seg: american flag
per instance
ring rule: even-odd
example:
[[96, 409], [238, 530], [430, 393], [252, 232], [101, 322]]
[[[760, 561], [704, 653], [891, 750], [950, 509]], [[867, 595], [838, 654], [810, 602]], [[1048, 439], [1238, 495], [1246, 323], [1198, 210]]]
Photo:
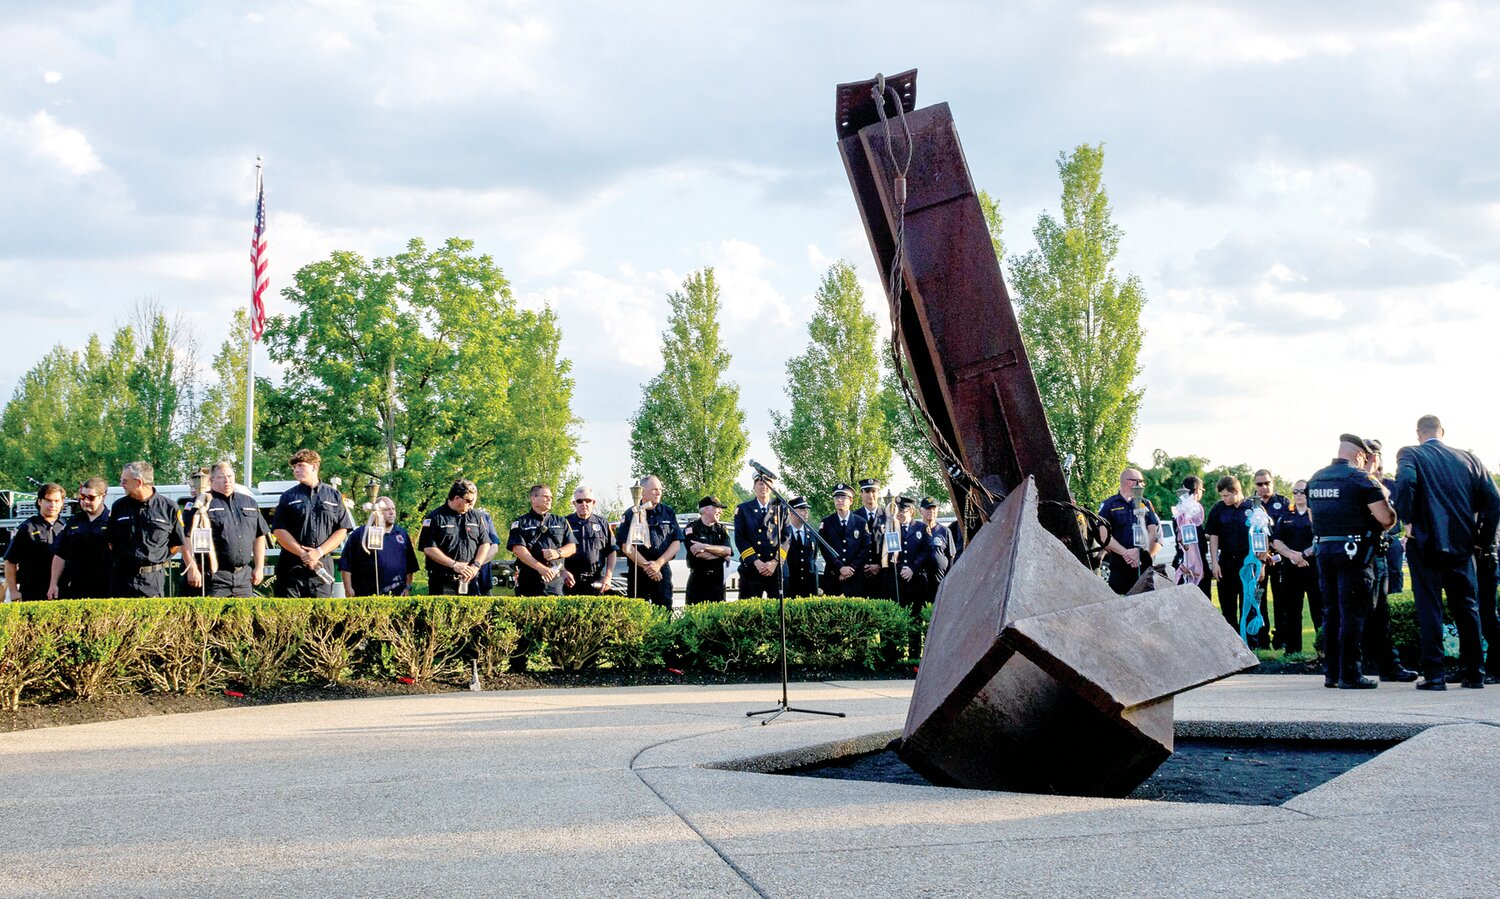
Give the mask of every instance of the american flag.
[[266, 315], [263, 297], [268, 285], [265, 201], [263, 182], [258, 170], [257, 175], [257, 202], [251, 256], [253, 276], [252, 304], [250, 325], [253, 338], [257, 341], [263, 336]]

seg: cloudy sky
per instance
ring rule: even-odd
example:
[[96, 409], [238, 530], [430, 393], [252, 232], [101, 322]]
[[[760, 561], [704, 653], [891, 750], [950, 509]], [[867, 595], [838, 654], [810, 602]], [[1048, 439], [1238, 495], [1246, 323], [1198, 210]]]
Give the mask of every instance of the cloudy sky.
[[642, 384], [658, 370], [667, 294], [699, 267], [716, 266], [754, 457], [768, 463], [769, 409], [785, 409], [785, 360], [804, 346], [812, 293], [828, 264], [842, 257], [858, 267], [872, 310], [880, 307], [879, 282], [834, 142], [834, 85], [918, 67], [918, 104], [950, 103], [976, 183], [1001, 201], [1010, 251], [1027, 251], [1038, 213], [1058, 208], [1057, 154], [1086, 141], [1106, 144], [1105, 180], [1124, 239], [1116, 270], [1140, 277], [1147, 299], [1141, 383], [1147, 388], [1132, 458], [1148, 461], [1155, 448], [1304, 474], [1324, 463], [1343, 429], [1405, 444], [1418, 414], [1441, 414], [1454, 442], [1500, 461], [1493, 360], [1500, 301], [1500, 7], [1481, 2], [997, 3], [368, 3], [351, 0], [200, 4], [158, 1], [11, 5], [0, 35], [0, 309], [11, 350], [0, 356], [0, 397], [52, 345], [110, 329], [143, 296], [184, 313], [211, 355], [232, 309], [246, 301], [255, 155], [265, 156], [274, 291], [300, 266], [342, 248], [370, 256], [397, 253], [409, 238], [470, 237], [505, 269], [522, 303], [555, 307], [575, 369], [585, 479], [610, 492], [629, 477], [627, 423]]

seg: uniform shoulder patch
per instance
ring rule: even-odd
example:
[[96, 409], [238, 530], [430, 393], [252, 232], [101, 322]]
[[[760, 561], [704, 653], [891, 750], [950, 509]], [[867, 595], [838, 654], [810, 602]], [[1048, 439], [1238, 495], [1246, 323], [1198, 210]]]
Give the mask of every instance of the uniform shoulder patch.
[[431, 518], [424, 518], [421, 522], [422, 527], [430, 526], [431, 522]]

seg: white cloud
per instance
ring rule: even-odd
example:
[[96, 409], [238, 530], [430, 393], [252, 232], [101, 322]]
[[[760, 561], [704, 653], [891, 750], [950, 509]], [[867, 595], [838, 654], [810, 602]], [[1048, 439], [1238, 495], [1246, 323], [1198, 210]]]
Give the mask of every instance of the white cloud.
[[55, 84], [62, 80], [62, 73], [50, 70], [44, 73], [43, 78], [44, 82], [48, 84]]
[[794, 316], [790, 303], [772, 282], [771, 276], [779, 266], [776, 262], [768, 258], [759, 246], [737, 239], [727, 239], [710, 249], [707, 254], [720, 286], [725, 323], [729, 325], [742, 326], [757, 323], [772, 323], [786, 327], [807, 317], [799, 314]]
[[0, 118], [0, 133], [9, 132], [15, 140], [34, 156], [45, 160], [73, 175], [88, 175], [103, 169], [102, 163], [82, 131], [64, 126], [45, 111], [38, 111], [23, 123]]
[[1211, 67], [1249, 63], [1281, 63], [1311, 55], [1348, 56], [1355, 48], [1354, 38], [1345, 31], [1314, 31], [1270, 27], [1249, 13], [1236, 9], [1213, 8], [1205, 5], [1176, 5], [1144, 9], [1094, 9], [1085, 14], [1084, 19], [1098, 30], [1106, 53], [1124, 57], [1144, 57], [1159, 61], [1186, 61], [1198, 66]]

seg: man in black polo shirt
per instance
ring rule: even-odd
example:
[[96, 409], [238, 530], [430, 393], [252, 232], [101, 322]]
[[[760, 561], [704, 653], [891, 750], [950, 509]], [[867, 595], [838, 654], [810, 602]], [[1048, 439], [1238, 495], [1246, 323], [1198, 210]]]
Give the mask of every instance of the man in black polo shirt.
[[201, 574], [190, 552], [184, 552], [186, 542], [181, 514], [175, 503], [154, 488], [154, 467], [148, 462], [138, 461], [127, 464], [122, 471], [120, 483], [126, 494], [111, 507], [108, 529], [112, 554], [112, 595], [116, 597], [161, 597], [164, 593], [166, 568], [172, 554], [182, 552], [186, 582], [194, 588], [202, 584]]
[[[214, 545], [217, 568], [209, 574], [207, 595], [219, 597], [250, 597], [254, 587], [263, 581], [265, 551], [270, 530], [253, 497], [236, 491], [233, 464], [223, 460], [213, 466], [210, 473], [210, 488], [207, 511]], [[190, 502], [186, 509], [194, 508]]]
[[321, 458], [316, 451], [304, 448], [294, 453], [290, 460], [293, 475], [298, 483], [283, 493], [273, 516], [271, 528], [281, 550], [276, 562], [274, 592], [277, 597], [329, 597], [333, 595], [334, 578], [331, 554], [340, 546], [353, 526], [353, 519], [337, 488], [320, 481]]
[[686, 561], [689, 573], [685, 591], [685, 604], [690, 605], [709, 602], [722, 602], [725, 598], [725, 566], [733, 553], [727, 528], [718, 518], [726, 506], [710, 495], [700, 499], [699, 506], [700, 519], [689, 523], [682, 528], [688, 552]]
[[614, 532], [605, 516], [597, 513], [595, 493], [587, 486], [578, 486], [573, 495], [573, 512], [565, 517], [573, 535], [577, 551], [565, 559], [564, 580], [565, 593], [572, 595], [596, 595], [607, 594], [613, 591], [612, 579], [616, 556]]
[[491, 545], [488, 529], [483, 516], [474, 508], [478, 497], [475, 482], [460, 478], [451, 485], [446, 503], [429, 511], [423, 519], [417, 545], [427, 559], [428, 595], [455, 595], [471, 593], [474, 580], [478, 576], [481, 548]]
[[46, 483], [37, 492], [38, 514], [31, 516], [16, 529], [5, 555], [5, 585], [7, 598], [23, 600], [41, 600], [49, 598], [49, 588], [56, 545], [66, 526], [59, 519], [64, 503], [62, 487], [55, 483]]
[[564, 560], [577, 552], [577, 545], [571, 528], [565, 518], [550, 513], [554, 496], [549, 485], [534, 485], [529, 492], [530, 510], [512, 522], [506, 545], [517, 559], [516, 596], [564, 595]]
[[346, 596], [407, 595], [418, 568], [418, 561], [413, 543], [406, 530], [397, 523], [397, 511], [393, 498], [382, 495], [375, 500], [375, 509], [381, 516], [386, 531], [379, 549], [368, 549], [365, 544], [368, 525], [354, 528], [338, 560]]
[[58, 540], [52, 567], [51, 585], [48, 590], [48, 598], [102, 598], [111, 596], [110, 572], [111, 568], [108, 530], [109, 514], [104, 502], [108, 485], [102, 477], [93, 477], [81, 484], [77, 495], [80, 511], [70, 518]]

